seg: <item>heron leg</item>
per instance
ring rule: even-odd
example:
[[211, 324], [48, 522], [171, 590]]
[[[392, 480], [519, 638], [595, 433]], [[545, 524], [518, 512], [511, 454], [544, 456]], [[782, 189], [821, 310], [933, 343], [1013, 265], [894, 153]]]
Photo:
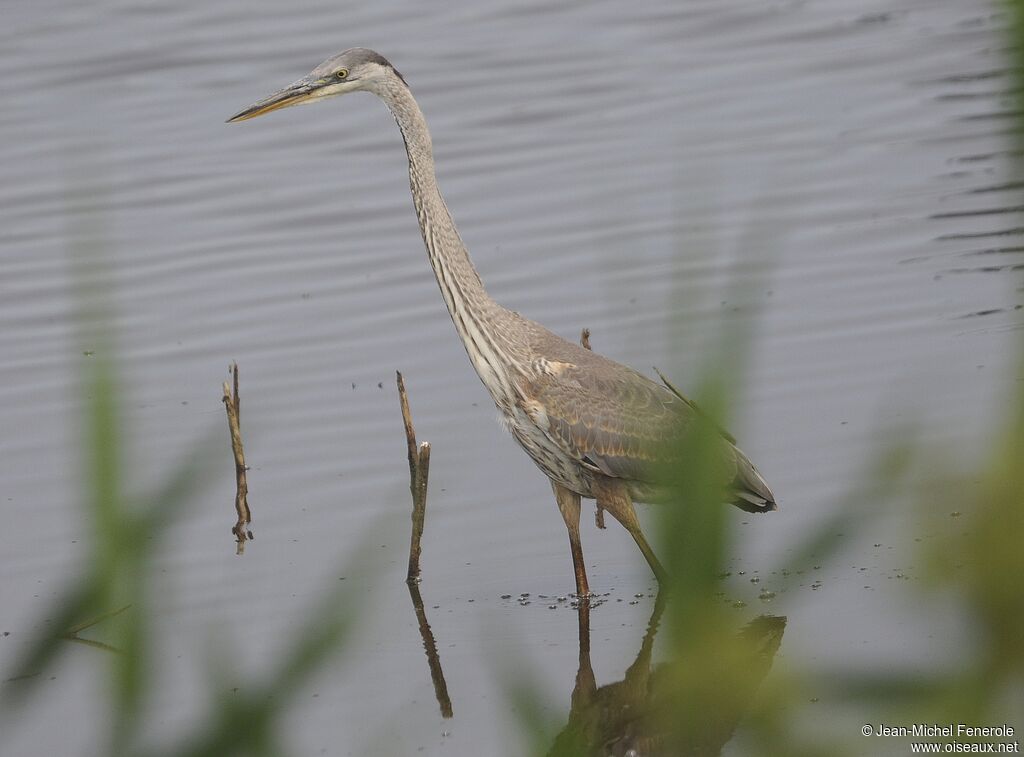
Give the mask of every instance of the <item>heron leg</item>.
[[631, 535], [641, 551], [660, 584], [665, 584], [667, 574], [643, 533], [631, 498], [625, 485], [622, 481], [605, 476], [595, 477], [594, 488], [598, 507], [608, 511]]
[[560, 511], [567, 527], [574, 568], [576, 585], [576, 592], [579, 597], [584, 598], [590, 595], [581, 544], [579, 528], [581, 508], [581, 500], [580, 495], [557, 483], [552, 480], [551, 484]]

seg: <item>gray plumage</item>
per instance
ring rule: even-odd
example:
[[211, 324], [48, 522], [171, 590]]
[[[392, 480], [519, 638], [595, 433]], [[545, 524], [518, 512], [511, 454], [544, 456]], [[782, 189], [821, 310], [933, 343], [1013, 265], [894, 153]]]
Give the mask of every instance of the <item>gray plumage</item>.
[[[407, 149], [412, 198], [424, 241], [443, 299], [474, 368], [490, 393], [512, 435], [550, 479], [569, 532], [579, 595], [589, 594], [578, 532], [580, 496], [594, 498], [628, 529], [660, 579], [665, 574], [642, 534], [631, 501], [660, 502], [671, 496], [659, 482], [699, 411], [687, 398], [618, 363], [594, 353], [497, 304], [485, 290], [436, 184], [431, 138], [424, 117], [404, 79], [385, 58], [374, 51], [356, 47], [326, 60], [307, 76], [234, 116], [231, 121], [245, 120], [276, 109], [355, 91], [369, 91], [382, 99], [394, 115]], [[724, 479], [732, 503], [747, 511], [760, 512], [776, 509], [773, 493], [750, 462], [724, 433], [718, 441]]]

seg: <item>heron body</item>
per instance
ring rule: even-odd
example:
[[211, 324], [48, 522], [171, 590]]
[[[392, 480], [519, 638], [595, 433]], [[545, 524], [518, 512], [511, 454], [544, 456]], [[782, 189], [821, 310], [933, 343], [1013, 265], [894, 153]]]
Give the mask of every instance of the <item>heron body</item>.
[[[640, 528], [632, 502], [658, 502], [670, 497], [658, 474], [675, 463], [671, 458], [699, 413], [693, 403], [637, 372], [560, 337], [536, 323], [496, 303], [486, 291], [437, 186], [431, 139], [424, 116], [404, 79], [387, 60], [372, 50], [354, 48], [327, 59], [304, 78], [243, 110], [228, 121], [244, 120], [281, 108], [356, 91], [369, 91], [384, 101], [392, 113], [405, 141], [413, 202], [429, 259], [450, 315], [475, 370], [492, 397], [512, 435], [550, 480], [568, 530], [579, 596], [589, 594], [579, 535], [580, 497], [593, 498], [630, 532], [660, 581], [665, 573]], [[776, 509], [772, 492], [745, 455], [723, 436], [718, 444], [732, 503], [752, 513]]]

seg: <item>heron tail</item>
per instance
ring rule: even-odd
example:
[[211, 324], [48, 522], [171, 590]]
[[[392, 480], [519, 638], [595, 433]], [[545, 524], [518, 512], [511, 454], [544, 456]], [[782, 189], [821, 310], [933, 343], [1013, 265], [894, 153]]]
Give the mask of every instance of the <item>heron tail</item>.
[[734, 448], [736, 460], [736, 475], [731, 486], [732, 504], [746, 512], [761, 513], [772, 511], [778, 509], [774, 495], [765, 480], [745, 455], [738, 449]]

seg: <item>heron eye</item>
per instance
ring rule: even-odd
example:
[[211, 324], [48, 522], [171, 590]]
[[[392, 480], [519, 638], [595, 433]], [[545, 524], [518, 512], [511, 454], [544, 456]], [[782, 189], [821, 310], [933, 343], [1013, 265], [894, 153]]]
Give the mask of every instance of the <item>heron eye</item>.
[[348, 69], [344, 68], [336, 70], [335, 75], [337, 79], [342, 80], [346, 79], [349, 73]]

